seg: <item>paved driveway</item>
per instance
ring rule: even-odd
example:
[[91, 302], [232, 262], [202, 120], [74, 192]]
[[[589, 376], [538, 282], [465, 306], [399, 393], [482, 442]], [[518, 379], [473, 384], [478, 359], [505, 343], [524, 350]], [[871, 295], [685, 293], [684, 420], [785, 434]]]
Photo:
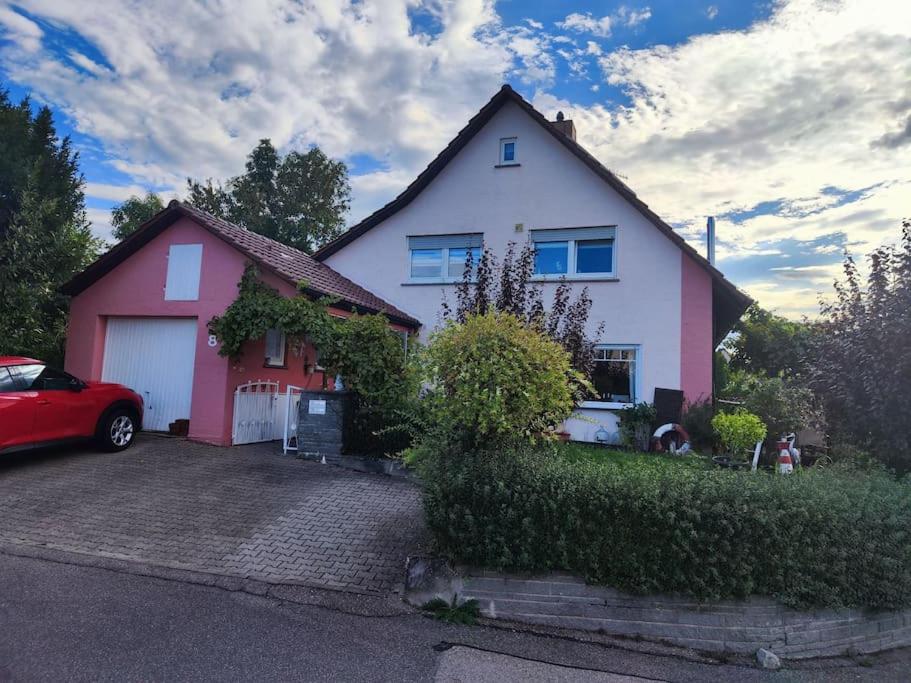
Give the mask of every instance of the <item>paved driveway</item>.
[[283, 581], [375, 592], [391, 591], [402, 580], [406, 556], [419, 551], [425, 540], [418, 489], [410, 482], [283, 457], [275, 444], [222, 448], [144, 434], [131, 449], [119, 454], [96, 453], [91, 449], [67, 449], [0, 457], [0, 543], [36, 546], [143, 562], [155, 565], [274, 581]]

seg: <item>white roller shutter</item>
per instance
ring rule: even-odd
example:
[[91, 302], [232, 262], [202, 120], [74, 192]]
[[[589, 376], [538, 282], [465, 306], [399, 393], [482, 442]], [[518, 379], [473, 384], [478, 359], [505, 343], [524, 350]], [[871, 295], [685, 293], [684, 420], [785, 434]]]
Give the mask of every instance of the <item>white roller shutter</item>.
[[203, 244], [180, 244], [178, 245], [170, 245], [169, 249], [165, 293], [164, 300], [170, 300], [195, 301], [199, 299], [199, 289]]
[[108, 319], [106, 332], [102, 380], [124, 384], [143, 396], [145, 403], [144, 429], [164, 432], [175, 419], [190, 419], [197, 330], [197, 319], [141, 318], [112, 318]]

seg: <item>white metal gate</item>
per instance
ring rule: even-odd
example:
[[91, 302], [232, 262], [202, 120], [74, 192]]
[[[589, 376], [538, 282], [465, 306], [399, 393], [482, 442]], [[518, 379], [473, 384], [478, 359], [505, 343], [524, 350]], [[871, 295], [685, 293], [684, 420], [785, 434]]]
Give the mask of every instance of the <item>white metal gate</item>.
[[283, 445], [283, 451], [286, 455], [289, 451], [298, 451], [297, 436], [297, 427], [302, 387], [288, 385], [283, 404], [284, 412], [284, 420], [282, 433]]
[[240, 385], [235, 389], [232, 437], [232, 443], [236, 445], [275, 440], [282, 437], [279, 419], [279, 382], [255, 381]]

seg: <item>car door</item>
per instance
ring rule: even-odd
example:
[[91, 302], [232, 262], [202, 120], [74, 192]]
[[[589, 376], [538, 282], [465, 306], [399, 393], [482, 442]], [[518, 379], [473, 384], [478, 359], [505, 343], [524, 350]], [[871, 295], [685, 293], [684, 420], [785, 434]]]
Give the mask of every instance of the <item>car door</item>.
[[17, 377], [12, 374], [10, 368], [0, 366], [0, 450], [30, 443], [34, 440], [33, 429], [36, 406], [35, 397], [24, 391], [18, 381]]
[[29, 364], [16, 367], [27, 395], [33, 397], [35, 405], [33, 434], [35, 442], [44, 442], [83, 436], [81, 408], [85, 400], [81, 395], [81, 385], [74, 384], [74, 378], [66, 373], [42, 364]]

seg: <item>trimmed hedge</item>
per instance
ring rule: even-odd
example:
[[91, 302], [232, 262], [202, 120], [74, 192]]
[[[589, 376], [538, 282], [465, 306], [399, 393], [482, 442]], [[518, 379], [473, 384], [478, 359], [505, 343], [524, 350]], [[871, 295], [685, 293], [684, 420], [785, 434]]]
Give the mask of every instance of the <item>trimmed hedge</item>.
[[739, 598], [754, 594], [771, 596], [790, 606], [899, 608], [911, 604], [911, 487], [884, 474], [841, 471], [803, 472], [788, 476], [654, 465], [643, 455], [643, 466], [626, 467], [569, 461], [560, 457], [557, 447], [430, 456], [421, 460], [426, 516], [439, 550], [461, 563], [498, 569], [537, 571], [560, 569], [581, 574], [591, 581], [638, 593], [686, 593], [701, 599]]

